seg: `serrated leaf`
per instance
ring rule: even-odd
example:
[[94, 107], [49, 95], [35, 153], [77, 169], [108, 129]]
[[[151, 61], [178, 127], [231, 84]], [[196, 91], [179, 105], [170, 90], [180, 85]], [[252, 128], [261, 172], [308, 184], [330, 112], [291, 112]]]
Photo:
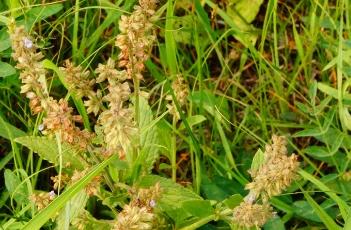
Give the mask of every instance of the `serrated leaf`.
[[203, 201], [202, 197], [198, 196], [197, 194], [192, 191], [188, 189], [183, 187], [169, 179], [154, 175], [149, 175], [144, 177], [143, 177], [139, 183], [139, 187], [148, 187], [152, 186], [156, 183], [159, 182], [162, 190], [162, 194], [160, 199], [156, 205], [161, 211], [166, 213], [170, 218], [172, 218], [176, 225], [177, 226], [181, 224], [186, 220], [192, 217], [192, 214], [185, 210], [183, 206], [183, 202], [198, 201]]
[[[47, 137], [31, 136], [26, 136], [24, 137], [20, 137], [15, 139], [16, 142], [25, 146], [30, 149], [34, 152], [38, 153], [41, 157], [50, 162], [56, 165], [58, 165], [60, 161], [59, 150], [56, 140]], [[70, 145], [62, 142], [62, 159], [63, 165], [70, 164], [74, 168], [81, 170], [83, 170], [87, 165], [83, 158], [82, 159], [79, 155], [80, 152], [77, 149]]]
[[162, 194], [161, 201], [159, 202], [171, 205], [173, 207], [181, 207], [181, 203], [186, 201], [193, 200], [202, 200], [202, 197], [201, 197], [189, 189], [183, 187], [169, 179], [154, 175], [149, 175], [142, 178], [139, 184], [139, 186], [144, 187], [148, 187], [152, 186], [158, 182], [159, 182], [162, 189]]
[[158, 157], [159, 145], [157, 129], [155, 121], [153, 118], [152, 110], [148, 104], [147, 100], [140, 96], [139, 101], [139, 112], [140, 110], [139, 119], [140, 117], [139, 123], [139, 127], [141, 131], [140, 138], [141, 150], [138, 159], [142, 166], [143, 171], [150, 172], [152, 169], [154, 163]]

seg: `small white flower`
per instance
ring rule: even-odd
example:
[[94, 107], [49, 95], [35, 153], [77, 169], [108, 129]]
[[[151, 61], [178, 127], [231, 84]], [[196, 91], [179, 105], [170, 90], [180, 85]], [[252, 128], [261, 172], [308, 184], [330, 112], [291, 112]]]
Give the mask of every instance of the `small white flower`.
[[49, 192], [50, 199], [54, 199], [56, 196], [55, 192], [53, 191], [55, 190], [53, 190]]
[[44, 129], [44, 124], [40, 124], [38, 127], [39, 132], [40, 131], [43, 131]]
[[23, 40], [24, 46], [29, 49], [33, 47], [33, 43], [29, 38], [25, 37]]
[[154, 200], [150, 200], [149, 204], [150, 206], [150, 207], [154, 208], [156, 205], [156, 201]]

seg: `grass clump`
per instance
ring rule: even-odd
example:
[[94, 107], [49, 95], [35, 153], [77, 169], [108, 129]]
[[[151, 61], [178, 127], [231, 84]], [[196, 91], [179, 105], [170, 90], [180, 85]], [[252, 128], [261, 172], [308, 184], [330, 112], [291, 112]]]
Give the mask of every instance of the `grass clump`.
[[347, 1], [282, 2], [274, 1], [209, 1], [161, 1], [149, 0], [129, 1], [19, 1], [0, 2], [0, 133], [1, 139], [0, 180], [4, 186], [0, 190], [0, 226], [4, 229], [240, 229], [350, 229], [350, 142], [349, 86], [350, 66], [350, 7]]

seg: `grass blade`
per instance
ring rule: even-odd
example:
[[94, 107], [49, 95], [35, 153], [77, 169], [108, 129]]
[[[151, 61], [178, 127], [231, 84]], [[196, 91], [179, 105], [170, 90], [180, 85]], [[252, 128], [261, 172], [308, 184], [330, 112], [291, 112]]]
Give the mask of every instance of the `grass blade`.
[[65, 191], [51, 203], [44, 209], [40, 212], [30, 221], [27, 224], [22, 230], [34, 230], [38, 229], [46, 223], [51, 217], [55, 215], [57, 211], [64, 207], [66, 203], [80, 191], [96, 176], [110, 163], [115, 159], [117, 155], [113, 155], [101, 163], [95, 166], [86, 176], [82, 178], [77, 182]]

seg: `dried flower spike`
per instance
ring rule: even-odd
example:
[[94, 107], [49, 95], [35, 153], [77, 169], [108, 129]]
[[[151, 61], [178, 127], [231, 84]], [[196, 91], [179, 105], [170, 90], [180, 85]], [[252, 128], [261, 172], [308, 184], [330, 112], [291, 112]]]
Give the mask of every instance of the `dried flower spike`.
[[274, 135], [272, 138], [273, 144], [266, 146], [266, 150], [264, 154], [265, 159], [263, 164], [255, 171], [250, 172], [253, 178], [252, 182], [246, 185], [246, 188], [258, 196], [260, 195], [264, 201], [269, 199], [270, 197], [281, 194], [292, 182], [296, 177], [297, 171], [299, 166], [299, 162], [297, 161], [297, 157], [294, 153], [290, 156], [287, 155], [286, 141], [285, 137], [278, 136]]
[[[174, 92], [176, 99], [180, 107], [184, 106], [186, 104], [187, 98], [189, 94], [189, 90], [188, 85], [185, 81], [182, 75], [177, 75], [175, 80], [174, 80], [172, 84], [172, 88]], [[170, 114], [177, 120], [181, 119], [180, 118], [180, 115], [178, 111], [172, 98], [173, 97], [169, 97], [165, 99], [172, 101], [169, 103], [171, 104], [167, 104], [167, 108], [168, 108]]]
[[16, 68], [20, 70], [20, 78], [22, 82], [21, 93], [26, 94], [26, 96], [30, 101], [30, 106], [31, 110], [35, 115], [43, 110], [45, 106], [43, 103], [44, 98], [48, 96], [45, 79], [46, 71], [43, 67], [41, 62], [44, 56], [40, 52], [36, 52], [36, 47], [31, 39], [25, 30], [24, 26], [17, 27], [14, 20], [11, 20], [8, 26], [13, 51], [12, 56], [14, 60], [18, 62]]
[[50, 192], [40, 192], [34, 193], [30, 196], [30, 200], [34, 203], [38, 210], [44, 209], [44, 208], [48, 206], [51, 201], [56, 197], [56, 194], [52, 191]]
[[152, 213], [148, 211], [146, 207], [141, 207], [130, 205], [125, 205], [123, 210], [120, 214], [119, 212], [118, 218], [115, 224], [113, 229], [116, 230], [148, 230], [155, 229], [154, 223], [156, 216]]
[[74, 66], [69, 60], [65, 60], [65, 67], [60, 67], [60, 70], [64, 73], [65, 77], [65, 80], [68, 86], [69, 91], [73, 92], [74, 93], [79, 97], [87, 96], [85, 97], [87, 97], [93, 93], [93, 89], [92, 89], [95, 83], [95, 79], [90, 79], [90, 75], [89, 71], [83, 70], [84, 69], [80, 66]]
[[[101, 176], [95, 176], [91, 182], [85, 187], [85, 191], [88, 195], [89, 196], [93, 196], [98, 194], [100, 186], [101, 178], [102, 180]], [[86, 169], [82, 171], [75, 170], [71, 178], [71, 183], [74, 183], [81, 179], [81, 178], [85, 176], [89, 169]]]
[[267, 204], [259, 205], [261, 204], [252, 204], [244, 201], [237, 207], [233, 210], [233, 222], [241, 227], [249, 228], [254, 227], [260, 227], [264, 225], [268, 219], [269, 219], [274, 216], [273, 215], [272, 208]]
[[152, 28], [151, 17], [155, 12], [156, 4], [156, 0], [140, 0], [139, 5], [134, 7], [134, 10], [130, 16], [123, 15], [119, 23], [119, 28], [121, 32], [116, 39], [116, 46], [120, 48], [120, 53], [118, 58], [120, 67], [125, 67], [129, 79], [133, 78], [142, 79], [142, 75], [141, 73], [144, 69], [144, 62], [148, 59], [149, 55], [155, 36], [152, 32]]

